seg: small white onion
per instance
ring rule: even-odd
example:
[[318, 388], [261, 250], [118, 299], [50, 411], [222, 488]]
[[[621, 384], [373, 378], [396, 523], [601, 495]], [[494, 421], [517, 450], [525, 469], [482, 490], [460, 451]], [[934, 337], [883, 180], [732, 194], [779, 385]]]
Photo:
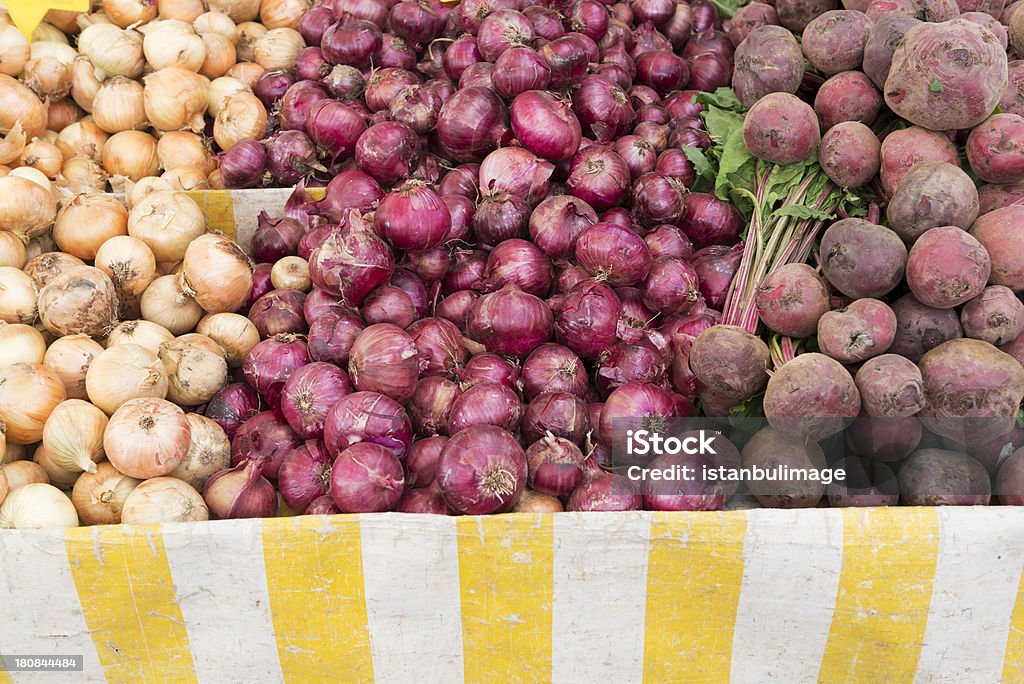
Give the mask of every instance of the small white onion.
[[259, 15], [261, 4], [261, 0], [208, 0], [209, 10], [223, 13], [230, 17], [236, 24], [244, 22], [249, 22], [255, 19]]
[[158, 14], [161, 19], [166, 19], [177, 20], [192, 23], [200, 16], [207, 11], [204, 5], [204, 0], [157, 0]]
[[71, 124], [61, 131], [58, 137], [57, 145], [67, 161], [79, 156], [99, 163], [102, 157], [103, 150], [109, 138], [108, 134], [97, 126], [90, 118]]
[[134, 181], [157, 174], [159, 170], [159, 162], [156, 149], [157, 141], [149, 134], [141, 131], [127, 130], [113, 134], [105, 145], [102, 156], [103, 166], [106, 172], [113, 176], [122, 176]]
[[37, 446], [33, 455], [33, 462], [37, 464], [46, 472], [49, 483], [54, 486], [66, 492], [70, 492], [81, 473], [68, 471], [61, 467], [56, 461], [44, 443]]
[[230, 39], [219, 34], [209, 33], [201, 36], [206, 52], [204, 62], [199, 70], [200, 74], [208, 78], [213, 79], [223, 76], [237, 62], [235, 45]]
[[12, 76], [16, 76], [21, 73], [30, 56], [29, 44], [24, 34], [12, 24], [1, 24], [0, 29], [0, 72]]
[[108, 176], [101, 166], [96, 161], [81, 157], [74, 157], [65, 162], [57, 182], [59, 187], [66, 188], [74, 193], [83, 192], [104, 192]]
[[226, 77], [237, 79], [247, 87], [251, 89], [260, 76], [266, 71], [263, 67], [253, 62], [240, 62], [236, 64], [227, 72]]
[[118, 76], [103, 82], [93, 99], [92, 112], [95, 124], [107, 133], [114, 133], [145, 128], [148, 124], [145, 111], [143, 86], [138, 81]]
[[78, 39], [79, 52], [87, 57], [98, 72], [97, 77], [100, 81], [113, 76], [125, 76], [129, 78], [138, 78], [146, 67], [143, 47], [144, 43], [143, 36], [135, 30], [122, 29], [112, 24], [94, 24], [84, 29]]
[[215, 11], [211, 11], [205, 13], [192, 22], [194, 28], [199, 35], [210, 34], [217, 34], [223, 36], [233, 43], [237, 42], [238, 34], [237, 25], [229, 16], [223, 13]]
[[305, 41], [298, 32], [290, 28], [278, 28], [269, 31], [256, 41], [253, 51], [253, 61], [266, 69], [285, 69], [293, 66], [299, 53], [305, 48]]
[[210, 117], [215, 119], [223, 108], [229, 98], [236, 93], [245, 92], [251, 92], [251, 88], [237, 78], [226, 76], [222, 76], [211, 81], [209, 92], [209, 99], [207, 113]]
[[137, 24], [143, 24], [151, 21], [157, 17], [157, 6], [150, 0], [102, 0], [101, 5], [102, 11], [115, 24], [123, 28]]
[[144, 100], [147, 117], [157, 129], [165, 131], [181, 130], [187, 128], [197, 133], [202, 132], [205, 127], [204, 114], [208, 104], [208, 92], [209, 80], [199, 74], [180, 67], [170, 66], [144, 76]]
[[211, 171], [216, 167], [208, 145], [200, 135], [186, 131], [174, 131], [161, 134], [157, 144], [157, 154], [162, 168], [166, 170], [182, 167], [192, 167], [198, 169], [204, 173]]
[[270, 29], [287, 28], [295, 29], [304, 15], [310, 8], [310, 0], [264, 0], [261, 2], [260, 15], [261, 22]]
[[312, 286], [309, 271], [308, 261], [297, 256], [288, 256], [277, 261], [272, 268], [271, 275], [271, 281], [274, 289], [292, 289], [304, 292], [309, 292]]
[[47, 232], [52, 225], [56, 216], [57, 204], [52, 193], [36, 183], [21, 177], [11, 174], [0, 178], [0, 230], [8, 230], [25, 239], [32, 238]]
[[54, 144], [38, 139], [24, 147], [18, 161], [24, 166], [34, 168], [44, 174], [51, 181], [57, 178], [64, 164], [63, 156], [59, 148]]
[[265, 137], [268, 121], [268, 114], [260, 99], [250, 92], [240, 92], [229, 97], [216, 118], [214, 125], [214, 138], [223, 151], [229, 150], [237, 143], [242, 140], [257, 140]]
[[19, 448], [26, 451], [20, 454], [22, 458], [12, 460], [8, 458], [11, 454], [11, 445], [8, 445], [8, 453], [2, 469], [8, 484], [8, 493], [31, 483], [49, 483], [49, 479], [44, 470], [31, 460], [31, 453], [27, 451], [28, 447], [20, 446]]
[[238, 23], [238, 39], [236, 42], [236, 50], [237, 56], [240, 61], [255, 62], [255, 48], [257, 41], [270, 31], [264, 25], [257, 22], [249, 21]]
[[23, 486], [9, 493], [0, 507], [0, 528], [22, 530], [48, 528], [64, 528], [77, 527], [79, 522], [76, 510], [68, 497], [53, 485], [39, 483], [31, 483]]

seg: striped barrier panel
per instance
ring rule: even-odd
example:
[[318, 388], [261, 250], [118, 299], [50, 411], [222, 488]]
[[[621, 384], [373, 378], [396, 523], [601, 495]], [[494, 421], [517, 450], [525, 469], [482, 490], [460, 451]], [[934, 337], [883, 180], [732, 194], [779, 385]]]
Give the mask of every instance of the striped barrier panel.
[[994, 508], [761, 510], [709, 513], [525, 514], [463, 518], [386, 514], [0, 532], [0, 654], [83, 655], [83, 673], [0, 672], [0, 682], [200, 682], [227, 683], [394, 682], [573, 682], [766, 682], [963, 683], [1024, 681], [1024, 510]]

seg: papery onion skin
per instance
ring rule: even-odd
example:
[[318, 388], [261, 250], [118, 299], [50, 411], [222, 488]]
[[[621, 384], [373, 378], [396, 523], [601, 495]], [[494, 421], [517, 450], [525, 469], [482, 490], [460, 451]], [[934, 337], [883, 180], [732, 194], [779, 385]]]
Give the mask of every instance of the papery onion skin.
[[407, 406], [416, 428], [417, 433], [427, 435], [447, 434], [448, 430], [448, 424], [454, 400], [459, 396], [462, 391], [458, 384], [441, 376], [435, 376], [423, 377], [418, 383], [413, 396]]
[[328, 362], [343, 367], [347, 367], [352, 346], [360, 333], [367, 326], [357, 315], [344, 311], [322, 313], [316, 318], [310, 327], [308, 338], [308, 347], [311, 358], [316, 361]]
[[617, 339], [617, 324], [621, 311], [621, 305], [614, 291], [608, 285], [588, 279], [576, 285], [566, 295], [558, 307], [555, 327], [559, 341], [584, 359], [595, 359], [612, 347]]
[[383, 446], [400, 458], [412, 442], [413, 430], [411, 421], [405, 409], [391, 398], [374, 392], [355, 392], [339, 400], [329, 412], [324, 433], [324, 441], [331, 453], [337, 454], [356, 442], [367, 441]]
[[543, 392], [559, 391], [568, 392], [581, 398], [585, 398], [587, 393], [587, 371], [579, 357], [568, 348], [558, 344], [546, 343], [534, 350], [524, 362], [521, 373], [524, 397], [530, 401]]
[[189, 412], [186, 416], [190, 426], [190, 445], [188, 453], [183, 461], [170, 475], [186, 482], [198, 490], [202, 489], [207, 481], [213, 474], [230, 466], [230, 439], [220, 425], [210, 418]]
[[122, 509], [121, 523], [126, 524], [149, 524], [179, 522], [204, 521], [209, 519], [209, 511], [200, 493], [186, 483], [173, 477], [156, 477], [145, 481], [138, 485], [127, 498]]
[[238, 429], [248, 420], [260, 412], [260, 399], [255, 389], [245, 383], [231, 383], [221, 389], [207, 404], [204, 415], [218, 424], [225, 432], [229, 439], [233, 439]]
[[549, 435], [533, 443], [526, 451], [528, 466], [528, 486], [540, 493], [552, 496], [568, 496], [582, 480], [584, 456], [576, 444], [567, 440]]
[[468, 334], [476, 341], [485, 345], [489, 351], [516, 356], [526, 355], [551, 338], [554, 324], [552, 312], [543, 301], [533, 295], [521, 291], [512, 284], [498, 291], [481, 297], [474, 305], [467, 320]]
[[470, 428], [451, 438], [444, 448], [438, 461], [436, 478], [446, 502], [458, 513], [468, 515], [482, 515], [505, 512], [513, 507], [523, 492], [527, 475], [526, 453], [509, 433], [497, 427], [486, 425]]
[[348, 306], [358, 306], [373, 289], [389, 281], [394, 269], [394, 256], [386, 243], [370, 231], [359, 213], [351, 210], [342, 226], [332, 231], [325, 241], [312, 252], [309, 260], [311, 278], [315, 286], [342, 298]]
[[281, 462], [289, 450], [301, 444], [303, 440], [292, 431], [285, 421], [273, 412], [266, 411], [256, 415], [244, 423], [236, 432], [231, 444], [231, 466], [235, 467], [246, 461], [256, 461], [262, 466], [261, 474], [272, 482], [276, 481]]
[[412, 397], [418, 375], [418, 353], [412, 338], [404, 331], [393, 324], [382, 323], [370, 326], [360, 333], [352, 347], [349, 362], [349, 374], [354, 385], [361, 391], [379, 392], [394, 399], [400, 403], [406, 403]]
[[291, 428], [305, 440], [322, 439], [328, 412], [340, 399], [352, 392], [352, 387], [347, 375], [344, 371], [328, 363], [314, 362], [300, 368], [287, 379], [282, 392], [281, 403], [282, 414]]
[[495, 425], [509, 432], [515, 432], [522, 417], [523, 409], [521, 402], [512, 390], [501, 384], [490, 382], [481, 382], [461, 393], [453, 402], [449, 418], [448, 433], [453, 436], [462, 431], [478, 425]]
[[248, 313], [248, 317], [259, 333], [260, 337], [264, 339], [283, 334], [303, 334], [307, 332], [308, 328], [303, 308], [306, 295], [300, 291], [289, 289], [276, 289], [262, 296], [253, 304]]
[[128, 400], [115, 411], [107, 425], [104, 435], [104, 450], [109, 460], [120, 472], [138, 479], [145, 479], [167, 475], [179, 466], [189, 451], [191, 429], [183, 411], [178, 407], [163, 399], [145, 398]]
[[251, 461], [217, 473], [208, 480], [203, 491], [203, 498], [211, 514], [214, 519], [235, 519], [269, 517], [275, 517], [278, 510], [278, 500], [273, 485], [261, 473], [260, 463]]
[[528, 443], [532, 443], [550, 433], [557, 437], [566, 439], [578, 445], [582, 445], [592, 429], [589, 410], [586, 404], [577, 396], [561, 391], [539, 393], [526, 407], [521, 424], [522, 437]]
[[377, 444], [362, 442], [349, 447], [339, 454], [332, 468], [331, 496], [340, 510], [347, 513], [365, 513], [392, 511], [400, 500], [405, 488], [404, 473], [401, 463], [391, 452]]
[[242, 368], [246, 381], [259, 392], [270, 407], [276, 408], [279, 404], [281, 392], [286, 381], [294, 371], [311, 362], [306, 342], [293, 335], [283, 334], [262, 341], [254, 347], [244, 361]]
[[599, 280], [615, 286], [635, 285], [646, 277], [652, 262], [649, 250], [643, 239], [630, 230], [612, 223], [598, 223], [583, 231], [576, 244], [576, 256], [580, 265]]
[[443, 241], [451, 226], [451, 218], [448, 208], [437, 193], [423, 182], [411, 181], [385, 195], [377, 208], [375, 215], [375, 223], [378, 233], [392, 244], [396, 249], [421, 251], [433, 248]]
[[84, 334], [92, 336], [101, 336], [117, 322], [117, 298], [114, 284], [104, 272], [90, 266], [80, 266], [69, 269], [55, 279], [41, 291], [39, 297], [40, 317], [43, 324], [50, 331], [61, 335]]
[[335, 460], [320, 441], [310, 440], [290, 451], [283, 459], [278, 475], [278, 483], [281, 494], [288, 507], [300, 515], [304, 514], [309, 506], [317, 499], [330, 493], [331, 477], [331, 469]]
[[546, 198], [534, 210], [529, 219], [529, 231], [531, 240], [549, 257], [553, 259], [565, 258], [573, 255], [578, 237], [585, 229], [598, 221], [597, 215], [591, 206], [581, 199], [565, 195], [557, 195]]
[[543, 158], [553, 161], [568, 159], [575, 155], [579, 147], [582, 135], [580, 124], [567, 102], [559, 100], [546, 91], [535, 90], [522, 93], [516, 96], [510, 106], [510, 119], [513, 130], [523, 146]]

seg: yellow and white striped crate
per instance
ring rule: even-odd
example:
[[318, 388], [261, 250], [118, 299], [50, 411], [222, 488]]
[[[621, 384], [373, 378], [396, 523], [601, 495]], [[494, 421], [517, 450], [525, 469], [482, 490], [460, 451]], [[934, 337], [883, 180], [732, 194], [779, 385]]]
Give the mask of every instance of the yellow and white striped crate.
[[427, 682], [529, 683], [734, 682], [980, 683], [1024, 681], [1024, 510], [1009, 508], [759, 510], [716, 513], [530, 514], [464, 518], [385, 514], [0, 533], [0, 654], [84, 655], [85, 671], [77, 674], [0, 672], [0, 682], [208, 682], [212, 683]]

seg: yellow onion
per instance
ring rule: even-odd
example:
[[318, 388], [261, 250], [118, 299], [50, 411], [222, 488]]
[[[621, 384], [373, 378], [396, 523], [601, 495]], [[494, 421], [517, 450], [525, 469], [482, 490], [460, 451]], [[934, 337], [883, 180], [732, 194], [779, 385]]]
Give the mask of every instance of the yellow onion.
[[[42, 468], [31, 460], [31, 454], [27, 452], [23, 454], [24, 458], [20, 459], [6, 460], [1, 470], [6, 478], [8, 486], [8, 493], [32, 483], [49, 483], [49, 477]], [[12, 445], [8, 445], [8, 453], [5, 459], [10, 455]], [[19, 449], [25, 449], [24, 445], [19, 445]]]
[[106, 427], [103, 443], [108, 460], [121, 472], [132, 477], [144, 479], [168, 475], [184, 460], [190, 446], [190, 426], [181, 408], [164, 399], [150, 398], [141, 398], [127, 401], [115, 411]]
[[195, 31], [201, 35], [212, 34], [216, 34], [228, 39], [233, 45], [238, 37], [237, 25], [230, 17], [223, 13], [215, 11], [211, 11], [203, 14], [191, 22]]
[[[7, 479], [2, 468], [0, 468], [0, 503], [5, 498], [9, 491], [9, 487]], [[4, 434], [5, 429], [0, 425], [0, 463], [2, 463], [6, 455], [6, 440]]]
[[76, 20], [82, 15], [78, 12], [66, 10], [58, 10], [54, 9], [47, 12], [44, 18], [46, 22], [56, 27], [65, 34], [69, 36], [78, 34], [80, 28]]
[[102, 161], [104, 169], [113, 176], [122, 176], [136, 182], [144, 177], [155, 175], [159, 170], [159, 162], [156, 150], [157, 141], [149, 134], [141, 131], [128, 130], [113, 134], [103, 148]]
[[209, 519], [209, 512], [201, 495], [192, 486], [174, 477], [157, 477], [143, 482], [134, 489], [126, 500], [122, 508], [121, 523], [126, 524], [148, 524], [205, 521]]
[[104, 192], [107, 180], [107, 174], [96, 161], [82, 157], [75, 157], [66, 161], [57, 180], [58, 186], [69, 189], [72, 193], [87, 192]]
[[269, 29], [287, 28], [296, 29], [302, 18], [311, 6], [310, 0], [263, 0], [261, 4], [260, 13], [261, 22]]
[[84, 473], [77, 480], [72, 491], [71, 500], [78, 514], [79, 520], [82, 525], [120, 524], [122, 508], [128, 496], [142, 481], [125, 475], [108, 462], [98, 463], [95, 473]]
[[64, 271], [40, 291], [38, 303], [40, 319], [46, 329], [58, 335], [83, 334], [94, 336], [104, 335], [117, 321], [117, 300], [114, 284], [104, 272], [94, 267], [86, 266], [77, 266]]
[[162, 168], [167, 170], [185, 166], [195, 168], [205, 173], [213, 170], [216, 165], [211, 156], [210, 151], [202, 137], [191, 132], [185, 131], [173, 131], [162, 134], [157, 144], [157, 154]]
[[215, 341], [200, 334], [189, 334], [162, 344], [158, 355], [167, 372], [169, 384], [167, 398], [178, 405], [188, 407], [198, 406], [207, 402], [226, 384], [228, 369], [224, 353]]
[[271, 273], [271, 281], [274, 289], [291, 289], [308, 293], [312, 286], [309, 271], [308, 262], [300, 257], [290, 256], [281, 259], [274, 264]]
[[56, 215], [56, 203], [51, 193], [34, 182], [18, 176], [8, 175], [0, 178], [0, 230], [8, 230], [24, 239], [32, 238], [43, 234], [52, 226]]
[[32, 457], [33, 462], [39, 465], [45, 472], [50, 484], [66, 492], [70, 492], [81, 473], [79, 472], [71, 472], [61, 467], [56, 461], [45, 444], [39, 444], [35, 450]]
[[0, 24], [0, 73], [12, 76], [18, 76], [22, 71], [30, 56], [29, 44], [24, 34], [12, 24]]
[[72, 268], [85, 265], [84, 261], [72, 255], [61, 252], [47, 252], [34, 257], [28, 261], [23, 269], [25, 273], [31, 277], [37, 290], [41, 290], [60, 275]]
[[0, 322], [0, 358], [4, 364], [11, 363], [42, 363], [47, 349], [45, 340], [40, 332], [33, 327], [25, 324]]
[[205, 127], [204, 114], [208, 103], [208, 80], [198, 74], [180, 67], [168, 67], [152, 73], [143, 78], [145, 85], [144, 94], [145, 108], [148, 119], [156, 128], [166, 131], [180, 130], [188, 128], [194, 132], [202, 132]]
[[170, 475], [187, 483], [201, 492], [209, 478], [215, 473], [230, 467], [230, 441], [220, 425], [208, 418], [190, 412], [186, 417], [190, 426], [190, 447], [185, 459]]
[[58, 58], [51, 56], [30, 59], [26, 65], [23, 77], [24, 83], [41, 99], [45, 101], [61, 99], [70, 93], [72, 82], [72, 70], [70, 65], [61, 62]]
[[174, 190], [183, 191], [199, 190], [206, 189], [207, 185], [207, 179], [205, 174], [199, 169], [189, 166], [179, 166], [168, 170], [161, 175], [161, 178], [167, 181]]
[[53, 528], [65, 528], [78, 527], [79, 521], [75, 507], [65, 494], [50, 484], [35, 483], [25, 485], [9, 493], [0, 507], [0, 528], [23, 530]]
[[180, 261], [191, 243], [206, 232], [205, 217], [196, 202], [185, 193], [163, 191], [148, 194], [134, 205], [129, 215], [128, 234], [146, 243], [153, 252], [158, 263]]
[[223, 180], [222, 171], [218, 168], [209, 174], [207, 182], [210, 189], [213, 190], [222, 190], [227, 189]]
[[157, 8], [153, 0], [102, 0], [101, 7], [105, 15], [115, 24], [123, 28], [136, 24], [149, 22], [157, 17]]
[[220, 34], [208, 33], [201, 36], [205, 49], [205, 59], [199, 70], [200, 74], [212, 79], [222, 76], [236, 63], [236, 50], [233, 42]]
[[265, 137], [268, 121], [268, 114], [261, 101], [254, 94], [246, 92], [240, 92], [229, 97], [216, 118], [214, 126], [214, 139], [222, 150], [226, 151], [242, 140], [257, 140]]
[[10, 177], [17, 177], [26, 179], [36, 184], [47, 192], [54, 202], [58, 202], [59, 194], [55, 185], [39, 170], [31, 167], [22, 166], [12, 169], [8, 175]]
[[34, 59], [53, 58], [62, 63], [70, 66], [79, 53], [67, 43], [65, 38], [65, 42], [46, 41], [34, 40], [30, 45], [30, 62]]
[[96, 70], [86, 55], [79, 55], [72, 65], [72, 74], [71, 97], [75, 104], [85, 111], [90, 113], [96, 95], [101, 86], [101, 82], [97, 75]]
[[34, 168], [46, 175], [48, 179], [55, 180], [60, 173], [64, 163], [63, 155], [56, 145], [38, 139], [24, 147], [20, 156], [20, 165]]
[[68, 45], [69, 43], [68, 37], [58, 28], [47, 21], [43, 21], [34, 29], [31, 42], [34, 44], [45, 42], [50, 42]]
[[95, 124], [106, 133], [114, 133], [145, 128], [148, 124], [144, 103], [144, 91], [142, 85], [134, 80], [119, 76], [109, 79], [102, 83], [92, 102], [92, 113]]
[[56, 145], [59, 135], [56, 131], [52, 130], [47, 130], [44, 134], [35, 140], [48, 143], [52, 145]]
[[91, 118], [71, 124], [61, 131], [58, 137], [57, 146], [67, 160], [77, 157], [86, 158], [98, 162], [102, 159], [103, 150], [109, 138], [108, 134], [98, 127]]
[[8, 323], [17, 323], [30, 324], [34, 322], [37, 314], [37, 290], [32, 278], [21, 270], [13, 267], [0, 267], [0, 321]]
[[57, 250], [56, 245], [52, 238], [52, 233], [49, 231], [29, 240], [26, 246], [26, 250], [27, 258], [30, 260], [40, 255]]
[[204, 310], [211, 313], [234, 312], [241, 308], [248, 300], [253, 284], [253, 264], [238, 245], [222, 235], [206, 234], [195, 239], [188, 247], [184, 256], [179, 282], [183, 291], [193, 297]]
[[158, 14], [160, 19], [173, 20], [177, 20], [192, 23], [206, 11], [203, 0], [157, 0]]
[[96, 71], [95, 77], [100, 81], [112, 76], [125, 76], [129, 78], [137, 78], [141, 76], [145, 67], [144, 44], [143, 36], [135, 30], [122, 29], [112, 24], [95, 24], [83, 30], [78, 41], [79, 52], [87, 57]]
[[157, 323], [176, 335], [184, 334], [194, 329], [204, 314], [203, 308], [189, 295], [182, 290], [179, 284], [177, 275], [166, 275], [155, 279], [141, 297], [141, 315], [147, 320]]
[[227, 77], [236, 79], [240, 81], [248, 88], [252, 88], [254, 83], [265, 70], [263, 67], [253, 62], [239, 62], [232, 67], [226, 74]]
[[20, 122], [28, 139], [40, 136], [45, 132], [47, 120], [46, 107], [32, 91], [25, 85], [9, 75], [0, 73], [0, 132], [5, 133], [13, 128], [16, 122]]
[[172, 20], [161, 20], [139, 28], [144, 36], [143, 48], [146, 59], [150, 67], [155, 70], [171, 67], [178, 67], [197, 73], [205, 61], [206, 49], [202, 39], [195, 31], [190, 23]]
[[95, 266], [107, 274], [115, 285], [118, 295], [140, 296], [156, 277], [156, 261], [152, 252], [146, 244], [139, 239], [125, 235], [119, 235], [104, 241], [95, 254]]
[[62, 469], [71, 473], [96, 472], [96, 464], [104, 459], [103, 438], [108, 419], [104, 412], [89, 402], [76, 399], [69, 399], [59, 404], [53, 409], [44, 426], [42, 440], [52, 462]]
[[27, 261], [25, 244], [13, 233], [6, 231], [0, 231], [0, 267], [12, 267], [18, 269], [22, 268]]
[[65, 98], [55, 102], [51, 102], [48, 108], [48, 117], [47, 126], [48, 130], [58, 133], [68, 126], [84, 117], [85, 113], [71, 98]]
[[13, 128], [5, 135], [0, 143], [0, 163], [7, 164], [18, 160], [26, 145], [26, 136], [21, 126], [20, 122], [16, 122]]
[[125, 402], [135, 399], [148, 398], [164, 399], [168, 388], [166, 372], [156, 354], [136, 344], [118, 344], [103, 351], [94, 358], [86, 374], [86, 386], [89, 400], [110, 416]]
[[207, 315], [201, 320], [196, 328], [197, 332], [208, 337], [217, 343], [225, 356], [228, 366], [232, 368], [237, 368], [241, 366], [249, 352], [260, 340], [259, 332], [253, 323], [244, 316], [233, 313], [217, 313]]
[[156, 176], [141, 179], [135, 183], [127, 182], [125, 189], [125, 194], [127, 207], [131, 210], [144, 197], [152, 192], [163, 191], [174, 191], [170, 183]]
[[107, 348], [123, 344], [134, 344], [142, 347], [158, 355], [161, 345], [176, 338], [165, 328], [153, 322], [144, 320], [130, 320], [120, 323], [111, 330], [107, 337], [106, 344]]
[[272, 30], [257, 40], [254, 48], [252, 61], [254, 61], [265, 69], [286, 69], [294, 66], [297, 56], [306, 46], [301, 34], [290, 28], [278, 28]]
[[9, 443], [18, 444], [32, 444], [41, 440], [44, 424], [55, 406], [66, 399], [66, 393], [62, 382], [50, 369], [40, 364], [15, 363], [0, 366], [0, 420], [6, 424], [7, 428], [6, 436]]
[[128, 213], [124, 205], [109, 195], [87, 194], [77, 194], [69, 203], [65, 205], [57, 216], [53, 231], [54, 238], [60, 249], [79, 258], [89, 260], [95, 259], [99, 250], [107, 241], [119, 236], [127, 238]]
[[262, 24], [256, 22], [246, 21], [238, 24], [238, 39], [236, 42], [236, 51], [237, 57], [240, 61], [255, 62], [255, 46], [258, 40], [268, 33], [268, 29]]
[[88, 399], [86, 380], [87, 372], [92, 362], [104, 350], [100, 344], [87, 335], [72, 335], [59, 338], [48, 347], [42, 361], [43, 365], [50, 369], [63, 383], [68, 399]]
[[254, 20], [260, 12], [261, 4], [261, 0], [208, 0], [208, 6], [210, 10], [220, 12], [227, 15], [237, 24]]
[[213, 80], [210, 85], [207, 112], [208, 115], [214, 118], [220, 113], [229, 98], [237, 93], [247, 92], [251, 92], [250, 88], [239, 79], [225, 76]]

